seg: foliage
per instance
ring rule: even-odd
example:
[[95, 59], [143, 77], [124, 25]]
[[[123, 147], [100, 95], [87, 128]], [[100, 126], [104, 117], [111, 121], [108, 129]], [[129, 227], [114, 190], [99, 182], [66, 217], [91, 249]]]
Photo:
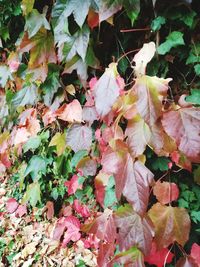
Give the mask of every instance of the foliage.
[[[98, 0], [63, 0], [51, 1], [23, 0], [21, 1], [0, 1], [1, 16], [0, 21], [1, 60], [0, 67], [0, 168], [1, 179], [0, 228], [2, 235], [0, 242], [0, 255], [5, 266], [34, 266], [47, 264], [43, 258], [46, 252], [52, 265], [54, 261], [64, 266], [148, 266], [153, 264], [159, 267], [177, 263], [177, 266], [199, 266], [200, 198], [200, 168], [200, 111], [199, 88], [200, 44], [198, 27], [199, 23], [199, 7], [197, 1], [152, 1], [124, 0], [110, 1]], [[17, 236], [12, 236], [12, 229], [9, 225], [12, 218]], [[65, 252], [69, 250], [74, 256], [64, 259]], [[25, 237], [29, 229], [33, 240]], [[19, 236], [24, 236], [25, 240], [19, 241]], [[7, 230], [10, 236], [4, 236]]]

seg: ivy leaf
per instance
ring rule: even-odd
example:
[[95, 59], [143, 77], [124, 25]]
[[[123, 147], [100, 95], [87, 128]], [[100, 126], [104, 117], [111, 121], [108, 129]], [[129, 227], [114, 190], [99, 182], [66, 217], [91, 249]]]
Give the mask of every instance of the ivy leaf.
[[[44, 158], [40, 156], [34, 155], [30, 160], [24, 174], [25, 178], [29, 173], [34, 181], [35, 180], [36, 180], [40, 174], [44, 174], [45, 176], [46, 172], [47, 162]], [[37, 169], [36, 167], [37, 165]]]
[[194, 260], [196, 263], [197, 264], [199, 265], [200, 263], [200, 246], [198, 244], [194, 243], [193, 244], [191, 250], [191, 254], [190, 255]]
[[[121, 4], [117, 2], [119, 1], [113, 1], [113, 3], [109, 5], [107, 5], [109, 4], [105, 2], [107, 1], [100, 1], [98, 5], [99, 20], [99, 24], [100, 23], [105, 20], [109, 19], [111, 17], [122, 8], [122, 5], [119, 5]], [[97, 0], [96, 2], [98, 2]]]
[[16, 108], [20, 106], [31, 105], [33, 105], [37, 103], [39, 97], [38, 93], [38, 89], [36, 85], [33, 83], [25, 85], [22, 89], [17, 92], [13, 98], [12, 101], [13, 106]]
[[105, 267], [110, 267], [112, 266], [110, 261], [110, 257], [112, 257], [114, 255], [115, 247], [114, 243], [106, 243], [100, 242], [99, 246], [99, 250], [98, 254], [97, 261], [98, 266]]
[[166, 21], [165, 17], [159, 16], [157, 17], [153, 20], [151, 24], [151, 28], [153, 31], [157, 31], [160, 30], [161, 26], [166, 23]]
[[72, 168], [76, 167], [81, 160], [86, 156], [88, 155], [88, 151], [86, 150], [79, 150], [79, 151], [75, 153], [71, 160], [71, 164]]
[[66, 137], [65, 133], [62, 134], [58, 132], [53, 136], [49, 145], [50, 146], [55, 146], [56, 148], [57, 154], [58, 156], [62, 155], [65, 149], [66, 145]]
[[185, 97], [186, 102], [191, 102], [189, 103], [200, 105], [200, 89], [191, 89], [191, 94], [190, 96], [186, 96], [186, 99]]
[[80, 150], [85, 150], [89, 151], [92, 143], [92, 132], [91, 128], [85, 125], [74, 124], [68, 131], [66, 141], [68, 146], [70, 146], [74, 152], [78, 152]]
[[23, 149], [25, 153], [30, 150], [34, 151], [36, 149], [40, 146], [41, 142], [41, 138], [38, 136], [34, 137], [30, 137], [28, 141], [23, 145]]
[[28, 186], [27, 190], [23, 198], [22, 202], [25, 203], [29, 201], [32, 207], [35, 207], [37, 203], [37, 202], [41, 202], [41, 192], [39, 183], [36, 180], [35, 182], [29, 185]]
[[[70, 15], [73, 14], [75, 20], [79, 27], [82, 27], [88, 13], [91, 1], [90, 0], [86, 0], [82, 2], [80, 7], [80, 1], [78, 0], [57, 0], [53, 8], [52, 15], [55, 21], [56, 29], [63, 29], [63, 21], [67, 20]], [[80, 13], [80, 9], [81, 7], [81, 11]]]
[[15, 201], [17, 200], [13, 198], [9, 198], [6, 203], [6, 209], [8, 213], [12, 213], [16, 211], [19, 205], [17, 201]]
[[27, 15], [32, 11], [34, 4], [35, 0], [22, 0], [21, 7], [23, 11], [24, 16], [25, 15]]
[[159, 157], [153, 160], [155, 161], [152, 162], [152, 166], [153, 170], [167, 171], [169, 169], [168, 164], [171, 162], [168, 158], [164, 157]]
[[127, 0], [129, 1], [124, 1], [124, 6], [127, 14], [131, 21], [132, 27], [134, 23], [138, 17], [138, 16], [140, 12], [140, 1], [138, 0]]
[[200, 73], [200, 64], [196, 64], [194, 67], [194, 68], [196, 75], [198, 75], [199, 77]]
[[45, 16], [47, 15], [45, 14], [41, 14], [35, 9], [33, 9], [28, 15], [26, 18], [26, 21], [24, 30], [29, 32], [28, 33], [29, 38], [31, 38], [38, 32], [41, 27], [43, 27], [48, 30], [50, 30], [50, 26]]
[[157, 245], [158, 249], [165, 248], [169, 246], [171, 244], [176, 241], [177, 242], [181, 245], [184, 246], [184, 245], [187, 241], [189, 237], [190, 229], [190, 218], [186, 210], [182, 208], [162, 205], [159, 203], [155, 203], [149, 211], [148, 214], [152, 221], [155, 227], [155, 239], [154, 239]]
[[119, 95], [120, 88], [118, 83], [116, 79], [118, 74], [117, 69], [117, 64], [115, 63], [111, 63], [104, 73], [96, 83], [94, 86], [94, 93], [95, 105], [97, 112], [101, 118], [105, 117], [111, 110], [114, 103]]
[[49, 64], [48, 69], [48, 75], [45, 81], [40, 87], [43, 90], [44, 94], [43, 99], [44, 97], [44, 102], [46, 106], [50, 106], [52, 103], [52, 102], [54, 95], [57, 91], [60, 85], [59, 76], [59, 70], [57, 66], [52, 64]]
[[190, 107], [188, 108], [181, 108], [175, 111], [169, 111], [164, 113], [163, 116], [162, 123], [165, 130], [168, 135], [175, 140], [178, 147], [181, 152], [182, 152], [193, 162], [199, 163], [200, 161], [200, 145], [199, 147], [200, 139], [200, 111], [198, 108]]
[[136, 246], [142, 251], [144, 255], [148, 255], [151, 249], [151, 245], [153, 236], [153, 227], [151, 221], [146, 217], [140, 217], [133, 209], [129, 204], [124, 205], [126, 206], [121, 206], [115, 213], [115, 217], [114, 215], [116, 225], [119, 230], [118, 231], [118, 239], [120, 251], [128, 250], [134, 246]]
[[81, 122], [82, 120], [82, 108], [78, 100], [76, 99], [74, 99], [71, 103], [62, 105], [56, 112], [56, 114], [58, 117], [60, 119], [64, 121], [70, 122], [72, 123], [77, 122]]
[[170, 33], [167, 37], [165, 42], [160, 45], [157, 49], [158, 54], [163, 55], [164, 55], [172, 49], [170, 48], [178, 47], [176, 46], [184, 45], [183, 33], [182, 33], [178, 31], [174, 31]]
[[174, 183], [165, 182], [161, 182], [158, 180], [154, 186], [153, 188], [153, 192], [159, 202], [164, 205], [165, 204], [167, 204], [178, 199], [179, 195], [179, 190], [176, 184]]

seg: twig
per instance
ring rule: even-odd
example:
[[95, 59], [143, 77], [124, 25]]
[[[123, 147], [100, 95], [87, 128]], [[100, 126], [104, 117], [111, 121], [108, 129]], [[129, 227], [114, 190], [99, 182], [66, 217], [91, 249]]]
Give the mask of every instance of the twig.
[[122, 32], [126, 32], [124, 33], [129, 32], [135, 32], [144, 31], [148, 31], [152, 29], [148, 27], [145, 28], [141, 28], [131, 29], [123, 29], [119, 31]]
[[122, 55], [117, 61], [117, 63], [123, 58], [127, 56], [129, 54], [137, 52], [142, 48], [138, 48], [140, 49], [135, 49], [127, 52]]

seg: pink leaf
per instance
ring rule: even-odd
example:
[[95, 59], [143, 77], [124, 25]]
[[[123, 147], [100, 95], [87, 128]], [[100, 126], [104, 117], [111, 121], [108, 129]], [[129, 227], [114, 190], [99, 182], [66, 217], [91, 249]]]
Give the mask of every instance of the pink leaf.
[[200, 265], [200, 246], [197, 244], [195, 243], [192, 245], [191, 252], [190, 256], [195, 260], [196, 264]]
[[164, 205], [165, 204], [167, 204], [178, 199], [179, 195], [179, 190], [176, 184], [175, 183], [163, 182], [157, 181], [154, 187], [153, 188], [153, 192], [159, 202]]
[[72, 216], [67, 216], [69, 217], [65, 218], [65, 225], [67, 228], [67, 230], [64, 235], [64, 239], [62, 245], [64, 248], [70, 240], [74, 242], [80, 239], [81, 235], [79, 231], [80, 231], [80, 223], [78, 219], [76, 217]]
[[6, 208], [8, 213], [12, 213], [15, 212], [19, 205], [16, 200], [17, 199], [11, 198], [7, 201], [6, 206]]
[[81, 205], [79, 201], [76, 199], [75, 201], [74, 199], [73, 207], [77, 213], [78, 213], [84, 217], [86, 218], [90, 216], [90, 212], [87, 206], [85, 205]]
[[64, 121], [71, 122], [69, 123], [77, 122], [81, 122], [82, 120], [82, 108], [78, 100], [74, 99], [71, 103], [67, 104], [65, 104], [56, 111], [56, 116], [57, 114], [58, 118]]
[[18, 217], [22, 217], [22, 216], [27, 214], [27, 209], [26, 205], [19, 205], [16, 211], [15, 212], [15, 216]]
[[78, 181], [79, 177], [77, 175], [73, 175], [70, 181], [67, 181], [63, 184], [68, 187], [68, 195], [71, 195], [75, 193], [77, 189], [82, 189], [82, 185], [78, 183]]

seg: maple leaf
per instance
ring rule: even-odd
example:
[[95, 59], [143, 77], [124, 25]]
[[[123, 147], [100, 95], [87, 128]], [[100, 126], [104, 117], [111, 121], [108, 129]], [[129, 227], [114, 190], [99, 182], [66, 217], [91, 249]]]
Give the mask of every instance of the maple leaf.
[[76, 152], [80, 150], [90, 150], [90, 149], [92, 142], [92, 132], [91, 128], [85, 125], [74, 124], [68, 131], [66, 141], [68, 146], [70, 146], [73, 151]]
[[162, 267], [167, 263], [171, 263], [172, 260], [174, 256], [174, 254], [166, 248], [160, 249], [162, 250], [157, 250], [155, 242], [152, 242], [152, 244], [151, 251], [149, 255], [145, 257], [145, 261], [149, 263], [150, 264], [156, 265], [158, 267]]
[[101, 118], [105, 117], [111, 110], [113, 105], [117, 98], [118, 98], [120, 89], [118, 84], [116, 78], [118, 74], [117, 69], [117, 64], [115, 63], [111, 63], [104, 73], [96, 83], [94, 86], [94, 93], [95, 105], [97, 112]]
[[150, 62], [154, 55], [156, 51], [155, 43], [153, 42], [149, 42], [151, 43], [145, 43], [138, 53], [134, 55], [133, 61], [134, 61], [136, 65], [135, 64], [134, 70], [137, 76], [144, 75], [145, 75], [146, 71], [146, 67], [149, 62]]
[[75, 193], [77, 189], [82, 189], [82, 185], [81, 184], [80, 185], [78, 181], [79, 177], [77, 175], [73, 175], [70, 181], [65, 181], [64, 185], [68, 187], [68, 195], [71, 195]]
[[199, 147], [200, 139], [200, 110], [197, 108], [191, 107], [187, 107], [189, 108], [180, 108], [177, 110], [165, 112], [163, 115], [162, 123], [165, 130], [169, 136], [175, 140], [178, 147], [180, 151], [184, 153], [192, 162], [200, 163], [200, 145]]
[[151, 132], [149, 128], [149, 127], [140, 116], [136, 116], [131, 120], [128, 121], [128, 124], [126, 129], [125, 134], [128, 138], [127, 139], [127, 143], [130, 149], [132, 157], [136, 157], [143, 154], [144, 150], [146, 149], [146, 145], [149, 143], [151, 136]]
[[175, 241], [184, 246], [189, 237], [190, 227], [190, 218], [186, 210], [182, 208], [161, 205], [160, 203], [155, 203], [149, 211], [148, 214], [152, 221], [155, 227], [155, 241], [157, 245], [158, 249], [167, 247]]
[[135, 94], [137, 95], [138, 99], [136, 104], [137, 108], [138, 111], [141, 116], [150, 127], [154, 125], [158, 119], [159, 118], [161, 117], [162, 113], [162, 105], [163, 97], [168, 95], [167, 94], [168, 88], [168, 84], [171, 80], [170, 78], [166, 79], [156, 77], [152, 77], [144, 75], [139, 78], [136, 79], [136, 82], [132, 89]]
[[108, 209], [105, 209], [103, 213], [95, 218], [91, 223], [83, 225], [81, 229], [84, 232], [88, 233], [93, 234], [98, 238], [103, 241], [110, 243], [112, 243], [115, 241], [116, 235], [116, 228], [115, 223], [113, 218], [113, 214], [112, 210]]
[[9, 200], [8, 198], [6, 205], [6, 209], [8, 213], [12, 213], [16, 211], [19, 205], [17, 201], [15, 200], [17, 199], [11, 198]]
[[64, 121], [70, 122], [72, 123], [77, 122], [81, 122], [82, 120], [82, 108], [79, 101], [75, 99], [71, 102], [72, 103], [62, 105], [56, 112], [56, 114], [58, 117], [60, 119]]
[[144, 255], [148, 255], [151, 249], [151, 245], [154, 233], [152, 224], [148, 217], [144, 216], [145, 217], [140, 217], [140, 215], [135, 212], [131, 206], [132, 205], [126, 204], [125, 206], [121, 206], [115, 213], [114, 217], [116, 225], [119, 230], [118, 231], [118, 240], [120, 251], [122, 251], [129, 250], [131, 247], [136, 246], [142, 251]]
[[175, 183], [163, 182], [157, 181], [153, 188], [153, 192], [159, 202], [164, 205], [165, 204], [167, 204], [178, 199], [179, 195], [179, 190], [176, 184]]

